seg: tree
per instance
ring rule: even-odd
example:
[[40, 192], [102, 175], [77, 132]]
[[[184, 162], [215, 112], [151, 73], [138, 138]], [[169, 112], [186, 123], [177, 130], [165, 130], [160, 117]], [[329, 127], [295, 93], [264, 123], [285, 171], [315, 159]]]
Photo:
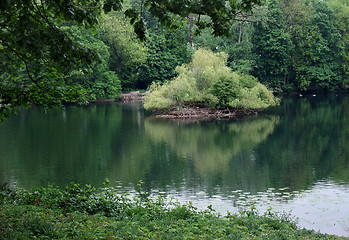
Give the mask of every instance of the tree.
[[341, 46], [344, 50], [344, 52], [342, 56], [341, 65], [343, 78], [342, 83], [344, 87], [349, 88], [349, 2], [345, 0], [328, 0], [328, 4], [331, 9], [333, 10], [334, 14], [335, 21], [334, 23], [339, 32], [341, 36]]
[[341, 37], [336, 28], [334, 24], [334, 15], [332, 10], [328, 6], [325, 2], [315, 0], [313, 4], [314, 4], [314, 16], [311, 23], [315, 26], [319, 36], [318, 40], [315, 46], [318, 59], [310, 68], [308, 73], [311, 75], [313, 81], [317, 87], [323, 88], [327, 89], [332, 90], [340, 86], [341, 78], [341, 61], [343, 54], [343, 50], [341, 47]]
[[316, 41], [315, 30], [314, 32], [311, 25], [311, 21], [313, 14], [313, 10], [312, 5], [305, 2], [306, 1], [290, 0], [283, 0], [283, 10], [286, 17], [287, 24], [286, 26], [287, 30], [291, 36], [292, 41], [294, 45], [294, 53], [292, 59], [292, 67], [291, 71], [295, 73], [296, 77], [292, 81], [295, 85], [297, 87], [304, 90], [310, 85], [310, 81], [307, 80], [307, 76], [306, 72], [307, 66], [311, 65], [315, 60], [314, 46]]
[[311, 88], [322, 88], [332, 90], [339, 86], [341, 78], [340, 67], [340, 61], [342, 54], [342, 50], [340, 44], [340, 37], [334, 25], [333, 13], [326, 3], [321, 1], [317, 1], [309, 2], [292, 0], [290, 1], [284, 1], [284, 11], [287, 19], [288, 31], [294, 44], [295, 48], [294, 54], [292, 60], [292, 68], [296, 76], [294, 81], [296, 86], [302, 90], [307, 90]]
[[[74, 70], [82, 69], [85, 73], [93, 61], [98, 59], [97, 53], [89, 49], [84, 45], [74, 41], [70, 35], [58, 26], [64, 22], [74, 22], [80, 25], [90, 26], [97, 23], [97, 17], [102, 10], [98, 5], [98, 1], [94, 1], [95, 5], [90, 5], [92, 1], [35, 1], [25, 0], [13, 1], [0, 1], [0, 54], [1, 58], [0, 69], [0, 105], [0, 119], [7, 116], [11, 109], [21, 106], [28, 106], [32, 103], [45, 108], [67, 101], [74, 101], [84, 96], [83, 91], [64, 85], [63, 76]], [[111, 5], [118, 11], [118, 4], [114, 1], [109, 1], [103, 6], [106, 12]], [[20, 79], [21, 72], [25, 71], [27, 76], [25, 82]]]
[[176, 67], [183, 64], [183, 63], [187, 63], [190, 59], [190, 52], [187, 45], [187, 39], [182, 36], [175, 34], [178, 33], [185, 33], [183, 28], [177, 30], [176, 33], [171, 31], [166, 28], [159, 26], [156, 28], [152, 28], [148, 30], [149, 35], [149, 39], [146, 43], [147, 48], [148, 46], [149, 55], [147, 60], [140, 68], [137, 84], [137, 87], [141, 88], [145, 88], [153, 82], [164, 82], [170, 80], [176, 76]]
[[288, 69], [291, 63], [291, 52], [293, 49], [293, 45], [290, 36], [284, 29], [285, 23], [285, 18], [277, 0], [268, 0], [267, 4], [269, 11], [269, 17], [268, 22], [260, 22], [255, 24], [255, 30], [253, 36], [253, 51], [256, 56], [256, 63], [254, 69], [254, 75], [258, 77], [261, 83], [275, 90], [280, 90], [283, 85], [287, 83], [287, 79]]
[[215, 52], [220, 52], [222, 51], [228, 54], [227, 64], [233, 71], [237, 71], [248, 74], [252, 71], [253, 59], [251, 36], [254, 29], [251, 23], [247, 22], [237, 22], [233, 24], [231, 29], [231, 33], [230, 37], [214, 37], [211, 33], [211, 29], [206, 29], [199, 35], [194, 37], [194, 46], [208, 48]]
[[[105, 1], [99, 0], [63, 0], [59, 1], [49, 0], [8, 0], [0, 2], [0, 54], [1, 58], [0, 69], [1, 78], [5, 78], [10, 81], [1, 82], [0, 89], [1, 106], [0, 111], [0, 119], [8, 115], [10, 109], [22, 106], [29, 106], [31, 102], [42, 107], [48, 107], [53, 104], [60, 104], [64, 101], [71, 101], [77, 98], [77, 91], [67, 88], [59, 79], [73, 70], [87, 69], [92, 62], [98, 58], [96, 53], [83, 45], [73, 41], [71, 37], [59, 28], [60, 23], [72, 22], [88, 27], [96, 24], [102, 12], [118, 11], [122, 10], [122, 0], [109, 0]], [[255, 4], [262, 4], [261, 0], [224, 1], [208, 0], [204, 2], [178, 0], [174, 1], [154, 0], [146, 0], [142, 2], [140, 9], [129, 8], [124, 11], [125, 15], [130, 18], [130, 22], [134, 25], [135, 31], [141, 39], [146, 39], [145, 26], [141, 14], [145, 8], [164, 25], [174, 29], [178, 26], [174, 20], [175, 15], [183, 20], [191, 14], [210, 16], [210, 21], [202, 22], [199, 17], [195, 24], [201, 29], [208, 27], [212, 27], [214, 35], [227, 35], [236, 15], [241, 11], [252, 11]], [[24, 86], [16, 82], [18, 69], [25, 69], [29, 82]], [[39, 76], [43, 68], [49, 71], [51, 76], [43, 78]]]
[[224, 51], [225, 51], [229, 54], [228, 61], [228, 66], [234, 71], [238, 71], [243, 73], [250, 74], [252, 71], [254, 63], [255, 55], [252, 50], [253, 46], [252, 39], [253, 33], [254, 31], [253, 24], [248, 22], [240, 22], [234, 24], [232, 30], [236, 34], [234, 34], [232, 39], [229, 44]]
[[112, 12], [107, 15], [103, 15], [101, 20], [100, 27], [102, 33], [100, 38], [110, 47], [111, 53], [111, 64], [110, 68], [119, 76], [123, 88], [129, 88], [135, 86], [135, 81], [136, 83], [139, 67], [147, 60], [147, 47], [139, 40], [134, 32], [133, 26], [122, 15], [115, 12]]
[[90, 49], [91, 49], [99, 53], [100, 62], [95, 62], [91, 64], [89, 72], [85, 73], [79, 70], [73, 70], [69, 75], [64, 77], [65, 83], [69, 86], [78, 84], [79, 88], [85, 90], [88, 100], [107, 99], [112, 99], [117, 97], [121, 91], [121, 83], [117, 75], [114, 71], [110, 71], [111, 59], [111, 50], [102, 40], [101, 31], [94, 31], [91, 29], [80, 28], [75, 25], [68, 27], [61, 27], [71, 34], [73, 40], [79, 42]]

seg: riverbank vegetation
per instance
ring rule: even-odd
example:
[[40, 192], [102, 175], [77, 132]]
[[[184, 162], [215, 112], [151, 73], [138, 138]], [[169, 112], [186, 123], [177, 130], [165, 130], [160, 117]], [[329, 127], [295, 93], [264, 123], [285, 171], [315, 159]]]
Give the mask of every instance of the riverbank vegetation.
[[116, 193], [115, 189], [107, 186], [97, 189], [88, 185], [82, 186], [73, 183], [63, 188], [50, 186], [29, 191], [8, 188], [3, 186], [1, 190], [0, 221], [0, 233], [3, 239], [61, 239], [65, 238], [72, 239], [196, 239], [200, 238], [211, 239], [340, 239], [340, 237], [316, 233], [312, 231], [297, 228], [296, 223], [288, 214], [278, 215], [269, 211], [261, 215], [252, 209], [235, 214], [229, 214], [222, 216], [209, 206], [206, 210], [199, 210], [190, 204], [183, 205], [173, 201], [167, 201], [162, 196], [152, 197], [142, 191], [140, 183], [137, 193], [131, 197], [128, 193], [122, 194]]
[[[347, 0], [302, 0], [298, 1], [272, 0], [263, 1], [253, 0], [244, 0], [245, 4], [231, 5], [232, 15], [225, 6], [215, 1], [207, 1], [212, 7], [200, 8], [194, 2], [173, 6], [163, 2], [152, 5], [150, 1], [128, 0], [121, 4], [121, 1], [107, 1], [103, 4], [89, 7], [90, 1], [85, 1], [85, 8], [72, 1], [64, 0], [61, 5], [48, 3], [42, 0], [38, 5], [23, 0], [20, 4], [11, 4], [11, 0], [0, 6], [1, 15], [0, 22], [0, 49], [1, 53], [0, 76], [1, 116], [8, 116], [9, 110], [21, 106], [28, 106], [32, 103], [45, 108], [67, 102], [77, 102], [81, 103], [101, 99], [114, 99], [123, 91], [134, 89], [146, 89], [179, 77], [180, 72], [175, 71], [176, 67], [193, 61], [195, 51], [200, 48], [209, 49], [216, 53], [226, 52], [226, 65], [234, 71], [234, 78], [247, 79], [251, 75], [273, 92], [290, 93], [296, 91], [347, 91], [349, 82], [349, 13], [349, 6]], [[207, 101], [213, 105], [221, 105], [225, 96], [230, 94], [230, 79], [215, 85], [215, 94], [221, 97], [220, 102], [212, 98], [212, 91]], [[219, 19], [216, 12], [222, 15]], [[247, 94], [256, 94], [252, 91]]]

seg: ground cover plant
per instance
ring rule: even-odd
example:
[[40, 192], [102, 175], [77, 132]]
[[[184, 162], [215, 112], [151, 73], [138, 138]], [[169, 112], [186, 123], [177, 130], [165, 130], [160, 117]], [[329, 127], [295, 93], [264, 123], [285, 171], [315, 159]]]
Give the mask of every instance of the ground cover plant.
[[183, 205], [173, 201], [167, 201], [162, 197], [153, 197], [142, 191], [140, 184], [136, 194], [131, 196], [129, 193], [117, 194], [115, 189], [106, 186], [97, 189], [87, 185], [83, 186], [73, 183], [63, 188], [50, 186], [28, 191], [20, 189], [9, 189], [6, 185], [2, 187], [0, 197], [0, 233], [1, 239], [340, 239], [335, 236], [326, 235], [303, 229], [298, 229], [294, 220], [289, 215], [280, 215], [270, 212], [260, 215], [253, 208], [236, 214], [229, 214], [222, 216], [209, 206], [206, 210], [200, 211], [190, 204]]

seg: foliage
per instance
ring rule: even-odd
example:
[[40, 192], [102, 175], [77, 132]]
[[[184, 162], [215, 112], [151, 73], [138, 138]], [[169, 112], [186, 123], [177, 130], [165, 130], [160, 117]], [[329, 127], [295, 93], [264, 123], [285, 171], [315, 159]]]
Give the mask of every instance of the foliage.
[[120, 79], [123, 88], [127, 88], [134, 87], [137, 79], [139, 67], [147, 60], [147, 48], [140, 41], [135, 33], [132, 25], [120, 13], [112, 12], [107, 15], [102, 15], [101, 24], [100, 23], [101, 38], [109, 47], [111, 52], [110, 69], [116, 73]]
[[194, 36], [193, 41], [194, 46], [202, 47], [210, 49], [214, 52], [224, 52], [228, 54], [227, 64], [232, 70], [248, 74], [252, 71], [252, 67], [254, 60], [254, 55], [252, 52], [252, 44], [251, 39], [254, 29], [252, 24], [247, 22], [237, 22], [232, 25], [231, 31], [231, 35], [228, 37], [223, 37], [213, 36], [210, 29], [203, 30], [200, 35]]
[[[148, 57], [145, 63], [143, 63], [139, 70], [136, 81], [136, 87], [139, 88], [145, 89], [153, 82], [162, 82], [167, 81], [175, 77], [177, 73], [176, 74], [175, 67], [181, 65], [190, 61], [191, 55], [190, 48], [189, 50], [186, 36], [187, 26], [184, 22], [175, 30], [172, 30], [159, 24], [158, 19], [145, 9], [142, 14], [142, 18], [146, 23], [148, 40], [145, 44], [148, 50]], [[141, 3], [137, 0], [132, 0], [131, 4], [133, 8], [138, 8]]]
[[[30, 1], [26, 0], [14, 1], [8, 0], [0, 2], [0, 79], [10, 80], [13, 84], [1, 83], [0, 88], [1, 107], [0, 112], [0, 119], [8, 115], [9, 110], [21, 106], [28, 106], [32, 103], [44, 107], [60, 104], [64, 101], [71, 100], [83, 99], [84, 93], [66, 86], [61, 80], [64, 75], [70, 74], [72, 70], [79, 70], [86, 71], [94, 60], [98, 60], [97, 53], [72, 39], [69, 35], [59, 28], [60, 24], [74, 23], [81, 27], [89, 27], [97, 24], [102, 12], [122, 11], [122, 0], [94, 1], [87, 0], [79, 1], [73, 0], [51, 1]], [[171, 28], [177, 28], [178, 24], [172, 17], [176, 16], [183, 20], [191, 14], [204, 15], [210, 16], [211, 22], [204, 22], [196, 21], [195, 23], [200, 29], [212, 26], [215, 35], [226, 35], [234, 18], [234, 13], [239, 10], [252, 11], [253, 5], [262, 4], [262, 0], [249, 0], [223, 2], [212, 1], [206, 1], [205, 5], [195, 1], [190, 1], [185, 4], [181, 1], [171, 2], [159, 0], [147, 0], [142, 2], [140, 8], [125, 8], [124, 13], [129, 19], [139, 37], [144, 40], [146, 39], [145, 24], [141, 15], [145, 8], [164, 25]], [[28, 82], [24, 85], [17, 82], [18, 74], [22, 70], [26, 71]], [[48, 77], [40, 78], [42, 71], [50, 73]]]
[[229, 107], [234, 107], [251, 108], [256, 109], [276, 105], [278, 102], [270, 91], [269, 91], [253, 77], [233, 72], [226, 66], [227, 56], [225, 53], [221, 53], [215, 54], [207, 50], [200, 49], [195, 52], [192, 62], [177, 68], [178, 76], [173, 80], [162, 85], [154, 84], [150, 87], [151, 93], [146, 96], [144, 107], [147, 109], [155, 109], [168, 108], [172, 106], [181, 105], [187, 103], [198, 103], [213, 107], [217, 106], [222, 108]]
[[343, 78], [342, 84], [343, 84], [345, 88], [349, 88], [349, 27], [348, 29], [349, 23], [349, 5], [347, 1], [343, 0], [328, 0], [328, 4], [331, 9], [333, 10], [334, 14], [334, 19], [335, 19], [334, 23], [337, 29], [341, 35], [341, 46], [344, 50], [344, 51], [341, 62], [341, 66]]
[[[324, 239], [334, 239], [334, 236], [318, 234], [312, 231], [302, 230], [297, 229], [295, 222], [287, 215], [278, 215], [269, 211], [262, 215], [258, 214], [254, 209], [243, 211], [237, 214], [229, 214], [225, 218], [216, 213], [209, 205], [207, 210], [199, 211], [190, 204], [182, 205], [177, 202], [167, 202], [161, 197], [153, 199], [140, 197], [144, 193], [139, 184], [139, 192], [137, 196], [131, 197], [121, 196], [116, 193], [113, 188], [107, 187], [97, 190], [89, 186], [82, 187], [73, 183], [62, 189], [51, 186], [30, 191], [18, 190], [12, 190], [16, 195], [6, 199], [5, 204], [0, 205], [0, 226], [2, 239], [24, 239], [39, 238], [60, 239], [64, 238], [75, 239], [90, 239], [94, 238], [113, 239], [189, 239], [206, 238], [211, 239], [215, 238], [254, 239], [264, 238], [271, 239]], [[60, 205], [63, 201], [69, 208]]]
[[97, 62], [91, 64], [90, 69], [91, 68], [90, 72], [84, 73], [80, 71], [76, 70], [72, 71], [69, 76], [65, 76], [65, 80], [68, 85], [73, 85], [78, 84], [81, 88], [85, 90], [88, 95], [90, 100], [113, 98], [116, 98], [119, 94], [121, 90], [121, 86], [120, 81], [118, 77], [114, 72], [109, 70], [110, 66], [110, 57], [111, 59], [110, 49], [104, 42], [100, 40], [99, 33], [90, 29], [82, 29], [75, 25], [68, 27], [62, 27], [65, 31], [69, 32], [73, 39], [77, 42], [79, 42], [90, 49], [92, 49], [98, 53], [100, 60], [97, 64]]
[[247, 22], [241, 22], [233, 25], [232, 32], [233, 30], [235, 34], [231, 41], [232, 41], [225, 50], [225, 48], [223, 51], [228, 53], [228, 66], [234, 71], [243, 72], [241, 73], [250, 74], [253, 68], [255, 56], [252, 50], [253, 45], [252, 40], [254, 29], [252, 24]]
[[296, 76], [295, 83], [300, 89], [305, 90], [310, 88], [319, 87], [332, 90], [339, 86], [340, 78], [340, 61], [342, 54], [342, 50], [340, 46], [340, 37], [334, 26], [333, 17], [333, 13], [325, 2], [315, 1], [308, 3], [305, 1], [290, 1], [284, 4], [284, 11], [288, 18], [288, 29], [295, 47], [295, 53], [292, 60], [294, 69]]
[[316, 27], [319, 33], [320, 37], [319, 42], [316, 47], [318, 53], [319, 59], [312, 69], [310, 73], [314, 80], [317, 86], [329, 89], [333, 89], [339, 86], [341, 77], [340, 74], [341, 61], [343, 53], [343, 50], [340, 46], [340, 36], [336, 29], [334, 25], [334, 16], [332, 11], [326, 3], [319, 1], [315, 1], [314, 6], [314, 17], [312, 22]]
[[[68, 35], [58, 27], [60, 23], [73, 21], [80, 25], [90, 26], [97, 23], [97, 16], [103, 10], [99, 8], [83, 8], [90, 5], [90, 1], [33, 1], [22, 0], [20, 1], [1, 1], [0, 8], [0, 76], [2, 80], [0, 86], [0, 96], [1, 100], [0, 119], [9, 115], [9, 110], [21, 106], [28, 106], [32, 103], [45, 108], [62, 103], [62, 101], [74, 101], [79, 99], [83, 100], [84, 92], [64, 85], [63, 76], [76, 68], [85, 71], [94, 60], [98, 60], [97, 54], [83, 45], [73, 41]], [[109, 4], [119, 10], [117, 1], [107, 1], [105, 6]], [[19, 79], [21, 70], [27, 75], [24, 83]]]
[[157, 25], [155, 26], [149, 26], [152, 27], [148, 30], [149, 34], [149, 41], [147, 41], [146, 45], [149, 51], [149, 56], [144, 64], [140, 68], [137, 84], [138, 88], [146, 88], [153, 82], [164, 82], [170, 80], [176, 76], [176, 66], [182, 65], [184, 63], [188, 63], [190, 59], [190, 53], [187, 44], [186, 39], [176, 34], [181, 33], [184, 33], [184, 28], [177, 30], [176, 33], [172, 32], [167, 29]]
[[275, 91], [280, 91], [283, 84], [287, 83], [286, 77], [288, 72], [288, 69], [291, 64], [291, 54], [293, 46], [289, 35], [285, 30], [285, 18], [279, 6], [278, 0], [269, 0], [267, 4], [269, 11], [269, 17], [268, 22], [262, 22], [255, 24], [255, 30], [253, 36], [253, 50], [258, 57], [256, 59], [256, 63], [254, 69], [254, 75], [258, 77], [262, 83], [273, 89]]
[[[264, 3], [260, 0], [246, 0], [236, 1], [232, 0], [226, 1], [218, 1], [210, 0], [203, 3], [199, 1], [185, 1], [187, 2], [179, 1], [171, 2], [160, 0], [146, 0], [139, 3], [139, 7], [134, 7], [126, 10], [125, 14], [135, 23], [136, 32], [141, 34], [138, 35], [145, 36], [141, 29], [145, 27], [142, 22], [142, 17], [143, 9], [147, 9], [154, 17], [156, 17], [161, 24], [173, 30], [178, 28], [182, 23], [182, 21], [178, 21], [178, 18], [182, 20], [194, 15], [198, 17], [193, 23], [197, 28], [197, 32], [206, 28], [212, 28], [214, 36], [229, 36], [231, 26], [236, 18], [236, 14], [240, 11], [248, 12], [252, 12], [254, 7], [257, 5], [261, 5]], [[201, 20], [199, 16], [209, 16], [209, 21]]]
[[[262, 0], [221, 1], [189, 1], [185, 4], [181, 1], [170, 2], [161, 0], [131, 1], [112, 0], [104, 1], [77, 0], [48, 1], [8, 0], [0, 2], [0, 119], [9, 116], [10, 109], [17, 109], [21, 106], [28, 107], [33, 104], [46, 108], [66, 102], [75, 102], [84, 103], [89, 99], [114, 98], [120, 90], [120, 83], [125, 88], [146, 88], [152, 81], [163, 82], [176, 77], [175, 66], [190, 62], [191, 51], [200, 45], [217, 52], [222, 50], [228, 54], [227, 65], [236, 72], [252, 73], [265, 85], [277, 90], [281, 87], [291, 93], [292, 86], [302, 90], [321, 89], [332, 90], [349, 87], [349, 56], [348, 3], [344, 0], [288, 0], [274, 0], [266, 1], [266, 7], [257, 10], [256, 6], [262, 4]], [[269, 11], [269, 19], [253, 25], [254, 17], [263, 15]], [[214, 104], [217, 100], [210, 95], [205, 101]], [[136, 39], [136, 35], [149, 41], [144, 44]], [[199, 32], [203, 36], [194, 36]]]

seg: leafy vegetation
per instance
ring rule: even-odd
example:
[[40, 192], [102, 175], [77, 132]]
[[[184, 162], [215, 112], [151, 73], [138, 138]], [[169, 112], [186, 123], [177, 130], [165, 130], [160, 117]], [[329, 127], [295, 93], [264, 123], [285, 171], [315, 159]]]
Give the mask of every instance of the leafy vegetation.
[[[149, 39], [146, 43], [149, 55], [146, 61], [140, 68], [138, 72], [137, 81], [137, 87], [146, 89], [152, 82], [162, 83], [163, 82], [173, 78], [177, 75], [176, 71], [176, 67], [189, 62], [191, 57], [190, 50], [187, 46], [186, 39], [175, 34], [167, 29], [156, 24], [153, 26], [149, 24]], [[184, 32], [186, 29], [181, 29], [177, 32]]]
[[321, 88], [331, 90], [340, 87], [343, 79], [340, 73], [340, 63], [343, 56], [343, 52], [340, 46], [341, 38], [334, 26], [333, 12], [324, 1], [312, 1], [310, 2], [304, 1], [284, 1], [283, 10], [288, 19], [287, 22], [287, 30], [291, 36], [292, 41], [294, 45], [294, 53], [292, 60], [291, 70], [289, 70], [290, 79], [296, 87], [302, 90]]
[[218, 214], [209, 205], [206, 210], [200, 211], [190, 204], [182, 205], [173, 201], [168, 202], [160, 196], [155, 198], [149, 197], [141, 188], [141, 182], [138, 186], [138, 193], [132, 197], [127, 194], [116, 194], [115, 189], [105, 186], [99, 190], [88, 185], [82, 186], [73, 183], [63, 188], [50, 186], [29, 191], [8, 189], [3, 185], [1, 190], [0, 221], [0, 232], [3, 239], [26, 239], [39, 238], [60, 239], [64, 238], [75, 239], [193, 239], [201, 238], [216, 239], [299, 239], [338, 239], [338, 237], [328, 235], [318, 234], [312, 231], [297, 229], [295, 221], [287, 215], [278, 215], [269, 211], [262, 215], [258, 214], [254, 209], [224, 216]]
[[100, 39], [109, 47], [111, 56], [109, 64], [109, 69], [115, 73], [120, 78], [122, 89], [134, 87], [137, 79], [140, 66], [147, 60], [148, 56], [147, 47], [138, 39], [133, 27], [127, 20], [123, 14], [115, 12], [112, 12], [107, 15], [102, 15], [100, 26]]
[[[306, 0], [266, 0], [263, 7], [256, 7], [263, 2], [258, 0], [229, 1], [227, 5], [216, 1], [205, 1], [205, 6], [195, 1], [190, 1], [186, 4], [155, 0], [142, 1], [138, 0], [80, 1], [65, 0], [58, 3], [51, 1], [42, 1], [36, 2], [24, 0], [20, 1], [6, 1], [0, 4], [0, 94], [1, 98], [0, 119], [9, 116], [10, 110], [23, 106], [28, 107], [33, 104], [46, 108], [68, 102], [85, 103], [89, 100], [115, 98], [121, 91], [136, 88], [146, 89], [152, 82], [161, 83], [177, 77], [176, 67], [188, 63], [192, 60], [192, 53], [199, 48], [206, 48], [216, 52], [227, 52], [226, 64], [242, 78], [251, 74], [263, 84], [275, 92], [283, 92], [317, 90], [333, 91], [347, 89], [348, 85], [349, 46], [348, 41], [348, 3], [343, 0], [310, 1]], [[225, 106], [231, 99], [233, 83], [226, 79], [216, 86], [214, 92], [220, 95], [219, 99], [212, 97], [213, 91], [203, 101], [214, 106]], [[147, 41], [142, 43], [137, 37]]]
[[110, 71], [110, 63], [111, 59], [110, 48], [102, 41], [100, 37], [90, 29], [82, 29], [75, 26], [71, 26], [69, 27], [62, 27], [65, 31], [69, 32], [75, 41], [79, 42], [85, 46], [90, 49], [94, 49], [99, 54], [100, 58], [100, 62], [94, 62], [90, 67], [90, 71], [86, 73], [79, 70], [74, 70], [68, 75], [64, 77], [65, 84], [69, 86], [74, 86], [78, 85], [79, 89], [83, 89], [86, 95], [88, 100], [115, 98], [120, 94], [121, 90], [121, 84], [119, 78], [114, 71]]
[[253, 36], [253, 51], [257, 57], [255, 66], [253, 70], [254, 74], [259, 77], [260, 82], [277, 91], [282, 91], [282, 87], [288, 82], [286, 78], [289, 66], [291, 62], [291, 58], [293, 46], [289, 33], [286, 32], [285, 27], [285, 18], [279, 5], [278, 0], [269, 0], [267, 5], [269, 10], [269, 23], [261, 22], [255, 24], [255, 30]]
[[[146, 26], [143, 15], [145, 9], [163, 25], [171, 29], [177, 29], [190, 14], [208, 15], [211, 21], [195, 21], [194, 25], [198, 26], [198, 30], [208, 27], [213, 27], [215, 35], [228, 35], [236, 13], [240, 10], [251, 12], [254, 5], [262, 4], [262, 0], [243, 0], [238, 2], [232, 1], [228, 4], [212, 0], [206, 1], [204, 7], [200, 2], [190, 1], [186, 3], [155, 0], [138, 1], [136, 7], [124, 5], [122, 0], [94, 1], [87, 0], [79, 1], [74, 0], [50, 1], [30, 1], [26, 0], [14, 1], [8, 0], [0, 2], [0, 76], [1, 80], [0, 89], [1, 106], [0, 111], [0, 119], [9, 116], [9, 110], [23, 106], [29, 107], [31, 103], [47, 108], [53, 105], [59, 105], [66, 101], [77, 101], [84, 102], [86, 93], [78, 88], [67, 86], [62, 79], [73, 71], [81, 71], [86, 74], [94, 61], [99, 61], [98, 52], [77, 41], [73, 36], [61, 29], [61, 25], [69, 25], [76, 24], [80, 28], [97, 26], [98, 30], [102, 27], [98, 25], [102, 13], [110, 13], [111, 11], [122, 12], [129, 20], [130, 25], [141, 40], [146, 40]], [[113, 27], [108, 19], [113, 16], [108, 16], [102, 28], [106, 30], [105, 39], [114, 47], [113, 66], [121, 69], [119, 79], [128, 85], [130, 80], [134, 77], [134, 64], [145, 60], [141, 47], [133, 41], [123, 41], [130, 29], [122, 26], [125, 21], [114, 21], [118, 24]], [[103, 88], [112, 84], [115, 88], [116, 78], [111, 73], [107, 73], [98, 80], [97, 88], [91, 91], [98, 91], [97, 97], [102, 91], [109, 92]], [[19, 81], [24, 75], [26, 82]], [[122, 32], [123, 36], [118, 37], [118, 32]], [[111, 94], [101, 94], [104, 98]], [[116, 37], [116, 45], [112, 40]]]
[[226, 66], [227, 55], [223, 53], [215, 54], [208, 50], [200, 49], [194, 53], [192, 62], [177, 68], [178, 76], [173, 80], [162, 85], [158, 84], [154, 84], [150, 87], [151, 93], [147, 95], [144, 105], [145, 109], [161, 109], [186, 104], [201, 104], [205, 106], [225, 108], [228, 107], [237, 108], [258, 109], [276, 105], [278, 101], [266, 87], [261, 84], [252, 76], [234, 72]]
[[334, 23], [338, 32], [340, 33], [341, 37], [340, 45], [344, 52], [341, 60], [342, 80], [343, 78], [342, 83], [345, 88], [349, 88], [349, 34], [349, 30], [348, 26], [349, 22], [349, 4], [347, 1], [343, 0], [328, 0], [328, 4], [334, 15], [332, 19], [331, 19]]

